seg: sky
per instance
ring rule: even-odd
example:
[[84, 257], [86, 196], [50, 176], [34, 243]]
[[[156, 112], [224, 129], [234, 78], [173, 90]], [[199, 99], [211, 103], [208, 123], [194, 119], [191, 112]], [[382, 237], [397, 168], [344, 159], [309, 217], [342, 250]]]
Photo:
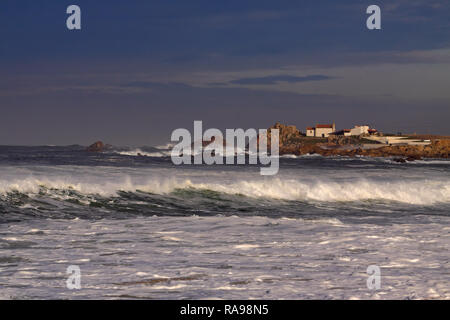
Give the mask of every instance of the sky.
[[[335, 121], [338, 130], [365, 123], [384, 132], [439, 134], [450, 135], [450, 0], [328, 0], [304, 1], [260, 0], [256, 1], [234, 0], [127, 0], [1, 0], [0, 8], [0, 145], [87, 145], [98, 140], [117, 145], [155, 145], [169, 142], [172, 131], [178, 128], [193, 129], [193, 120], [202, 120], [204, 128], [267, 128], [277, 122], [295, 125], [303, 132], [307, 126]], [[366, 28], [367, 7], [374, 4], [381, 8], [381, 30], [370, 30]], [[67, 30], [67, 7], [74, 4], [81, 8], [81, 30]]]

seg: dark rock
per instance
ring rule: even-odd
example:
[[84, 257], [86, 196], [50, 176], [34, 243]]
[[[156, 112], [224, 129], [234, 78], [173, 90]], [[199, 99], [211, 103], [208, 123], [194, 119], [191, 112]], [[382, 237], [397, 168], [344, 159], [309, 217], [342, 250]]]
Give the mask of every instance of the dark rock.
[[99, 141], [98, 141], [86, 148], [86, 151], [91, 152], [103, 152], [106, 148], [105, 144], [103, 142]]
[[403, 158], [394, 158], [393, 161], [399, 163], [406, 163], [407, 161]]
[[418, 155], [410, 155], [412, 156], [408, 156], [406, 159], [406, 161], [410, 162], [418, 160], [422, 160], [422, 158]]

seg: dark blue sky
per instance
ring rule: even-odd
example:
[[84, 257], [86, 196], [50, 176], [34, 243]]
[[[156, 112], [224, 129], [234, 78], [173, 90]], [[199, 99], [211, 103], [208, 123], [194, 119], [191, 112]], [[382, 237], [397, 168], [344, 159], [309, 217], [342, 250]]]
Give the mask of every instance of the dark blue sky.
[[[190, 1], [121, 1], [1, 0], [0, 12], [0, 144], [87, 144], [98, 139], [115, 144], [149, 145], [168, 141], [173, 130], [179, 127], [191, 128], [193, 120], [203, 120], [206, 127], [230, 128], [239, 127], [265, 128], [278, 121], [297, 125], [300, 129], [318, 122], [336, 121], [339, 128], [368, 123], [384, 131], [450, 134], [448, 123], [450, 116], [450, 2], [442, 0], [411, 0], [367, 1], [350, 0], [286, 1], [234, 1], [226, 0]], [[66, 27], [66, 7], [72, 4], [80, 5], [82, 13], [82, 31], [69, 31]], [[382, 30], [369, 31], [366, 27], [366, 8], [372, 4], [380, 5], [382, 12]]]

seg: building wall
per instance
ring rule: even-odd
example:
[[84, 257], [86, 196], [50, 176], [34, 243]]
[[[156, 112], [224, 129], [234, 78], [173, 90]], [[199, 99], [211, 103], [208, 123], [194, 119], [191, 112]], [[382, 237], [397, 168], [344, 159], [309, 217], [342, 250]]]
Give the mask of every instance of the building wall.
[[316, 128], [315, 132], [315, 136], [318, 137], [328, 137], [330, 133], [334, 132], [332, 128]]
[[369, 127], [367, 126], [356, 126], [351, 130], [350, 134], [356, 136], [362, 135], [363, 134], [368, 134]]
[[306, 130], [306, 136], [309, 136], [314, 137], [315, 135], [315, 130], [314, 129], [312, 130]]

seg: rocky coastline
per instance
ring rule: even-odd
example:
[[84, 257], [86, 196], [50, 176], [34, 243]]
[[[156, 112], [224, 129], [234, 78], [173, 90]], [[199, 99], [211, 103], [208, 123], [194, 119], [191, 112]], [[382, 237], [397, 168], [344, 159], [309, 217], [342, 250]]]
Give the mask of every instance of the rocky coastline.
[[395, 161], [402, 162], [418, 160], [424, 158], [450, 158], [450, 137], [431, 138], [429, 145], [388, 145], [372, 143], [367, 145], [365, 138], [356, 138], [344, 137], [347, 139], [337, 139], [334, 137], [324, 138], [314, 138], [306, 137], [294, 126], [288, 126], [277, 123], [269, 129], [269, 140], [270, 138], [270, 129], [279, 129], [280, 143], [280, 155], [284, 155], [291, 154], [295, 155], [318, 154], [324, 156], [346, 156], [353, 157], [357, 156], [378, 157], [393, 157]]
[[[305, 137], [295, 126], [277, 123], [268, 129], [268, 139], [269, 145], [271, 138], [271, 129], [279, 129], [279, 155], [294, 155], [298, 156], [310, 154], [316, 154], [324, 156], [341, 156], [354, 157], [358, 156], [375, 157], [390, 157], [395, 161], [401, 163], [418, 160], [425, 158], [435, 158], [450, 159], [450, 137], [428, 136], [421, 136], [431, 141], [426, 145], [388, 145], [374, 142], [369, 140], [364, 137], [341, 137], [331, 136], [327, 138], [323, 138]], [[85, 149], [89, 152], [104, 152], [112, 149], [113, 147], [100, 141], [97, 141]], [[214, 140], [203, 142], [203, 146], [207, 145], [214, 141]]]

